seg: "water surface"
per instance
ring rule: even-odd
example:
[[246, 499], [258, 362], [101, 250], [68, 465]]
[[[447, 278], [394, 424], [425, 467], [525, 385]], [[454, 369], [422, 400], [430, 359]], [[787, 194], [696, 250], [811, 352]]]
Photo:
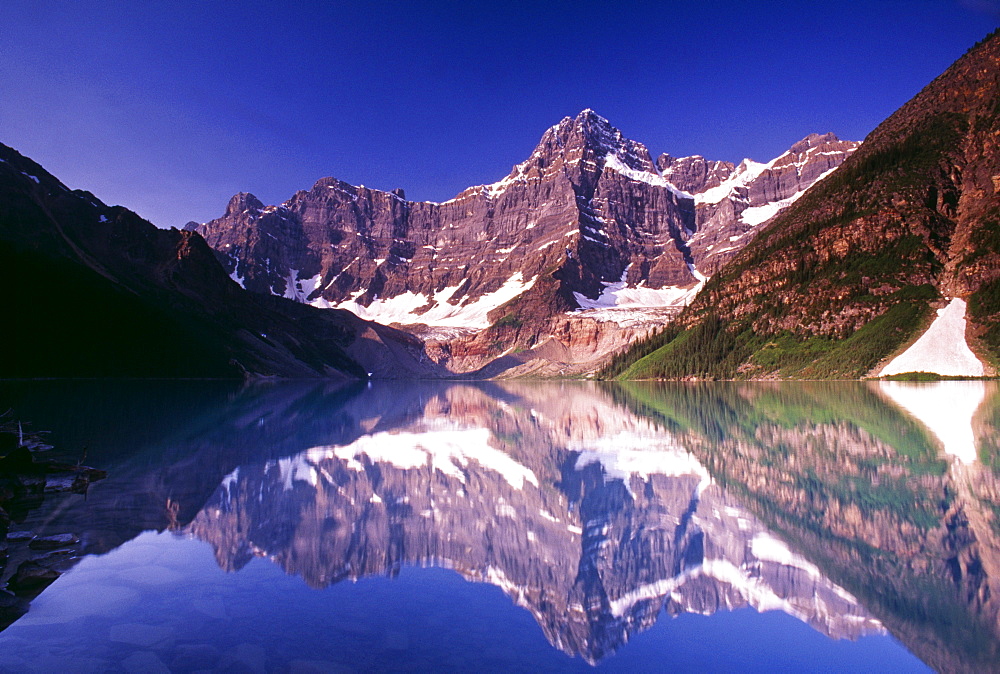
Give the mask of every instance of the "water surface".
[[390, 383], [336, 387], [319, 384], [287, 384], [241, 388], [223, 384], [37, 382], [0, 385], [0, 408], [13, 407], [67, 453], [87, 447], [87, 462], [110, 473], [85, 496], [49, 499], [11, 528], [42, 534], [73, 532], [82, 540], [65, 573], [31, 602], [30, 612], [0, 634], [0, 669], [14, 671], [235, 671], [620, 670], [985, 671], [998, 663], [1000, 400], [993, 382], [792, 384]]

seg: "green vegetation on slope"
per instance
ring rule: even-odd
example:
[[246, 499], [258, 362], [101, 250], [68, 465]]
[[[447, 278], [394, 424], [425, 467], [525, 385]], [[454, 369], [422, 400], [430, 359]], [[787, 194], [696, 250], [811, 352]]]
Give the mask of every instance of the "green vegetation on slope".
[[982, 285], [969, 299], [968, 310], [970, 318], [984, 328], [979, 341], [993, 361], [994, 365], [1000, 365], [1000, 276], [994, 265], [989, 264], [989, 256], [995, 261], [1000, 254], [1000, 207], [995, 207], [988, 215], [982, 219], [979, 227], [972, 235], [973, 252], [964, 260], [964, 264], [979, 271], [978, 266], [984, 266], [996, 276]]
[[773, 335], [760, 334], [745, 323], [736, 322], [726, 325], [715, 314], [685, 330], [671, 329], [638, 343], [612, 361], [601, 373], [606, 378], [633, 379], [744, 379], [774, 376], [789, 379], [854, 379], [862, 377], [885, 357], [901, 347], [925, 321], [930, 312], [928, 301], [935, 292], [928, 286], [902, 290], [898, 295], [909, 295], [910, 299], [891, 305], [886, 312], [844, 339], [821, 336], [802, 337], [786, 331]]

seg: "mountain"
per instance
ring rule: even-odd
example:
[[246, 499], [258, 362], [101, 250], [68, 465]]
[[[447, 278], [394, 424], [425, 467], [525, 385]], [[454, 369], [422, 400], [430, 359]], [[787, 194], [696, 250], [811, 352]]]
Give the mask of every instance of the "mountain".
[[281, 299], [247, 293], [229, 279], [200, 235], [189, 231], [161, 230], [121, 206], [108, 207], [87, 191], [70, 190], [35, 162], [0, 144], [0, 284], [5, 290], [0, 308], [5, 318], [4, 348], [0, 352], [0, 377], [238, 377], [253, 376], [366, 378], [369, 371], [384, 376], [427, 373], [430, 367], [420, 362], [421, 347], [410, 335], [361, 320], [346, 311], [325, 312]]
[[[963, 375], [989, 374], [1000, 360], [1000, 69], [1000, 32], [993, 32], [878, 127], [836, 173], [797, 200], [720, 269], [670, 330], [638, 345], [605, 372], [628, 377], [807, 377], [849, 377], [920, 370]], [[712, 166], [711, 179], [726, 171]]]
[[860, 143], [839, 140], [833, 133], [822, 134], [812, 134], [795, 144], [785, 153], [764, 165], [745, 158], [737, 167], [727, 162], [710, 162], [699, 156], [674, 159], [664, 154], [656, 161], [666, 180], [694, 196], [695, 204], [695, 222], [694, 233], [688, 244], [701, 272], [712, 275], [749, 242], [758, 227], [795, 202], [813, 184], [825, 178], [856, 150]]
[[248, 192], [234, 195], [221, 218], [197, 226], [234, 280], [255, 293], [288, 297], [314, 306], [347, 308], [367, 319], [404, 325], [427, 341], [429, 357], [454, 371], [491, 375], [526, 371], [548, 362], [548, 372], [587, 370], [609, 353], [646, 334], [683, 308], [704, 281], [701, 266], [712, 271], [751, 238], [754, 230], [851, 154], [857, 144], [838, 140], [832, 134], [810, 136], [767, 165], [745, 160], [739, 167], [695, 157], [653, 160], [645, 145], [629, 139], [591, 109], [547, 129], [531, 156], [494, 184], [471, 187], [444, 203], [406, 201], [402, 190], [380, 191], [325, 177], [279, 206], [267, 206]]

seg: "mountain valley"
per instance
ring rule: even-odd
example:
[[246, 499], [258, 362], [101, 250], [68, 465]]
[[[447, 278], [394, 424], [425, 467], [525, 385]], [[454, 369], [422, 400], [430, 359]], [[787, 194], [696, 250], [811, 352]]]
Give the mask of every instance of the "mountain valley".
[[478, 378], [591, 376], [633, 378], [854, 378], [927, 369], [942, 375], [992, 376], [1000, 359], [1000, 147], [998, 136], [1000, 37], [994, 32], [859, 143], [812, 133], [771, 161], [733, 163], [651, 153], [590, 109], [548, 128], [531, 155], [497, 183], [470, 187], [444, 203], [407, 201], [403, 190], [381, 191], [325, 177], [280, 205], [267, 206], [249, 192], [233, 196], [222, 218], [161, 231], [123, 207], [107, 207], [86, 191], [71, 191], [33, 161], [0, 146], [1, 234], [7, 313], [35, 329], [14, 331], [18, 343], [0, 369], [7, 376], [410, 377]]

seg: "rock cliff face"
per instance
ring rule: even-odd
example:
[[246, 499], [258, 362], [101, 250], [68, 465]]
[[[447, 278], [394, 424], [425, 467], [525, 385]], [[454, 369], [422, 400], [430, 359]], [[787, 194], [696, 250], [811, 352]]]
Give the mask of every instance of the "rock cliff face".
[[[856, 144], [837, 141], [832, 135], [809, 137], [766, 166], [747, 160], [737, 168], [696, 158], [653, 160], [645, 146], [629, 139], [590, 109], [547, 129], [531, 156], [496, 184], [471, 187], [445, 203], [407, 202], [401, 189], [386, 193], [326, 177], [279, 206], [267, 206], [246, 192], [233, 196], [222, 218], [197, 226], [234, 280], [253, 292], [279, 295], [323, 307], [341, 307], [382, 323], [427, 326], [413, 331], [478, 357], [445, 361], [455, 371], [473, 370], [512, 350], [529, 350], [554, 339], [571, 352], [575, 344], [557, 338], [552, 318], [571, 311], [615, 326], [602, 326], [607, 342], [621, 347], [620, 329], [659, 325], [688, 302], [704, 278], [698, 267], [704, 259], [710, 269], [751, 238], [746, 234], [842, 161]], [[505, 329], [502, 335], [477, 335], [493, 325]]]

